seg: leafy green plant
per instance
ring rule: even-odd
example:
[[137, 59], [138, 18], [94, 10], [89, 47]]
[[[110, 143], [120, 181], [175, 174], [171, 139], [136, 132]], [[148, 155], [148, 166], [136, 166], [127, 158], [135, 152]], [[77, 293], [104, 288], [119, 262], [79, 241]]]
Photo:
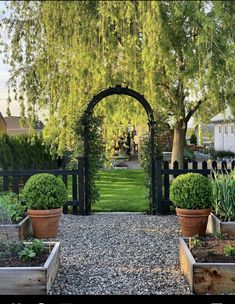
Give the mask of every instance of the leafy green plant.
[[213, 198], [212, 205], [216, 215], [217, 215], [222, 218], [226, 221], [231, 221], [235, 220], [235, 184], [234, 171], [230, 174], [217, 174], [219, 173], [214, 172], [214, 179], [212, 183], [213, 189]]
[[235, 255], [235, 247], [234, 247], [230, 244], [226, 245], [224, 247], [224, 252], [226, 255], [233, 256]]
[[194, 150], [193, 152], [189, 147], [186, 146], [184, 149], [184, 159], [186, 160], [193, 161], [194, 157], [195, 158], [194, 154]]
[[191, 240], [191, 244], [192, 248], [198, 247], [202, 245], [202, 241], [200, 239], [198, 235], [196, 235], [192, 237]]
[[190, 144], [194, 144], [197, 145], [197, 137], [195, 133], [193, 132], [190, 138]]
[[76, 122], [74, 130], [76, 135], [77, 146], [72, 157], [77, 164], [77, 157], [80, 155], [84, 155], [84, 127], [83, 123], [87, 122], [87, 134], [86, 134], [88, 142], [87, 151], [88, 164], [87, 168], [88, 174], [88, 182], [89, 186], [87, 196], [88, 194], [88, 200], [90, 205], [94, 203], [99, 200], [99, 195], [97, 187], [95, 181], [99, 179], [98, 171], [102, 168], [104, 161], [105, 147], [103, 143], [101, 128], [103, 120], [104, 119], [100, 116], [91, 115], [86, 117], [84, 116]]
[[25, 247], [21, 252], [20, 250], [19, 255], [20, 259], [26, 261], [24, 260], [29, 260], [35, 257], [36, 255], [36, 253], [31, 249], [27, 247]]
[[17, 254], [24, 249], [24, 243], [22, 241], [4, 240], [0, 240], [0, 257], [1, 259], [8, 258], [15, 254]]
[[45, 246], [43, 242], [40, 240], [37, 239], [33, 240], [31, 244], [27, 246], [27, 247], [35, 252], [37, 256], [41, 254], [45, 251]]
[[211, 207], [212, 197], [212, 188], [210, 180], [204, 176], [200, 174], [196, 173], [189, 173], [180, 175], [174, 179], [170, 187], [170, 199], [176, 207], [186, 209], [200, 209], [207, 208]]
[[215, 231], [214, 236], [216, 239], [226, 239], [224, 238], [228, 235], [225, 233], [223, 233], [219, 231]]
[[40, 255], [44, 252], [46, 248], [44, 244], [41, 240], [36, 239], [34, 240], [33, 240], [31, 244], [27, 244], [24, 249], [19, 252], [19, 257], [23, 260], [29, 260], [35, 257]]
[[37, 174], [30, 177], [25, 186], [22, 192], [22, 195], [26, 202], [29, 209], [43, 210], [50, 209], [59, 208], [63, 206], [67, 199], [67, 190], [64, 183], [60, 178], [50, 174], [45, 173], [43, 174]]
[[26, 209], [25, 207], [18, 198], [17, 194], [16, 194], [12, 192], [4, 192], [0, 194], [0, 206], [5, 209], [8, 215], [13, 223], [18, 222], [25, 216]]

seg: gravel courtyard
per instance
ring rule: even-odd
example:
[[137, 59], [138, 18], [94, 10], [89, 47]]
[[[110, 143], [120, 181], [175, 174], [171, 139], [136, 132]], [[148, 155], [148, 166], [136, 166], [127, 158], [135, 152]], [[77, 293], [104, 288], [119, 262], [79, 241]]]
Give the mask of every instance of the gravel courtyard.
[[50, 294], [57, 295], [74, 295], [85, 294], [90, 295], [107, 294], [118, 295], [122, 294], [129, 295], [152, 294], [156, 295], [177, 294], [190, 294], [190, 291], [178, 267], [178, 247], [179, 225], [177, 216], [173, 215], [167, 216], [154, 216], [142, 214], [96, 214], [88, 216], [63, 215], [60, 221], [58, 238], [61, 242], [62, 247], [61, 252], [61, 265], [56, 279], [50, 291]]

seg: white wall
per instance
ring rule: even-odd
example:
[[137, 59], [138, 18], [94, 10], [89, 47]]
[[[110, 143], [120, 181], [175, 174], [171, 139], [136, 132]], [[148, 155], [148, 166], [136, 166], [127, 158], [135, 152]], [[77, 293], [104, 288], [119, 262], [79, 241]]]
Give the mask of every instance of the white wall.
[[[229, 150], [233, 152], [235, 152], [235, 124], [234, 122], [232, 122], [227, 123], [215, 123], [214, 128], [214, 146], [215, 150]], [[232, 125], [233, 127], [233, 134], [232, 131]], [[219, 132], [219, 128], [220, 126], [220, 131], [222, 132]], [[227, 131], [226, 133], [226, 129], [227, 127]]]

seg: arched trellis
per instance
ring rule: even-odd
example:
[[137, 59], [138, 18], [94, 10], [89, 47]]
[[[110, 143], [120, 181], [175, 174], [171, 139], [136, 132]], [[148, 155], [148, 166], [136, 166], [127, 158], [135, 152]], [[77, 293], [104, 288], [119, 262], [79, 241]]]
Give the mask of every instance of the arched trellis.
[[94, 96], [88, 105], [84, 113], [83, 119], [84, 131], [84, 193], [84, 205], [80, 209], [80, 213], [87, 216], [90, 212], [90, 208], [91, 208], [88, 196], [85, 194], [88, 193], [89, 185], [87, 175], [88, 177], [88, 167], [89, 169], [88, 155], [89, 151], [88, 150], [89, 145], [88, 140], [88, 124], [89, 118], [92, 114], [95, 107], [101, 100], [109, 96], [117, 94], [117, 95], [121, 95], [121, 94], [133, 97], [142, 105], [146, 112], [148, 117], [148, 122], [150, 134], [151, 150], [150, 152], [152, 177], [151, 180], [151, 188], [150, 211], [151, 214], [157, 214], [156, 191], [156, 163], [155, 159], [154, 136], [154, 127], [155, 123], [154, 118], [153, 111], [150, 105], [144, 96], [133, 90], [127, 87], [123, 87], [120, 85], [116, 85], [115, 87], [111, 87], [102, 91], [98, 94]]

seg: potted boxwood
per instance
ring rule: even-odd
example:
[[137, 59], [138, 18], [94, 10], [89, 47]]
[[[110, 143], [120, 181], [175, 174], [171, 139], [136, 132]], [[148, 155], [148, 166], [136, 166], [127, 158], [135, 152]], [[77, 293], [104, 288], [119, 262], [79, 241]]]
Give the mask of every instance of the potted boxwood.
[[15, 193], [10, 191], [8, 192], [4, 192], [0, 193], [0, 239], [14, 240], [21, 239], [26, 239], [32, 230], [31, 223], [26, 211], [26, 207], [23, 201], [19, 200], [18, 195]]
[[214, 234], [216, 231], [222, 233], [226, 233], [230, 235], [235, 236], [235, 169], [229, 174], [219, 174], [214, 171], [214, 180], [212, 181], [213, 191], [212, 211], [209, 217], [207, 231]]
[[62, 212], [62, 207], [67, 199], [67, 190], [64, 183], [60, 178], [55, 176], [51, 174], [44, 173], [42, 174], [38, 174], [31, 176], [25, 185], [23, 190], [22, 195], [28, 206], [28, 214], [31, 219], [33, 228], [34, 236], [37, 238], [49, 238], [56, 237], [58, 229], [59, 220]]
[[180, 175], [174, 179], [170, 188], [170, 199], [176, 207], [176, 212], [179, 217], [181, 226], [181, 231], [183, 235], [188, 237], [196, 235], [203, 236], [206, 232], [208, 217], [210, 213], [210, 209], [212, 200], [212, 188], [211, 181], [203, 175], [196, 173], [189, 173]]

